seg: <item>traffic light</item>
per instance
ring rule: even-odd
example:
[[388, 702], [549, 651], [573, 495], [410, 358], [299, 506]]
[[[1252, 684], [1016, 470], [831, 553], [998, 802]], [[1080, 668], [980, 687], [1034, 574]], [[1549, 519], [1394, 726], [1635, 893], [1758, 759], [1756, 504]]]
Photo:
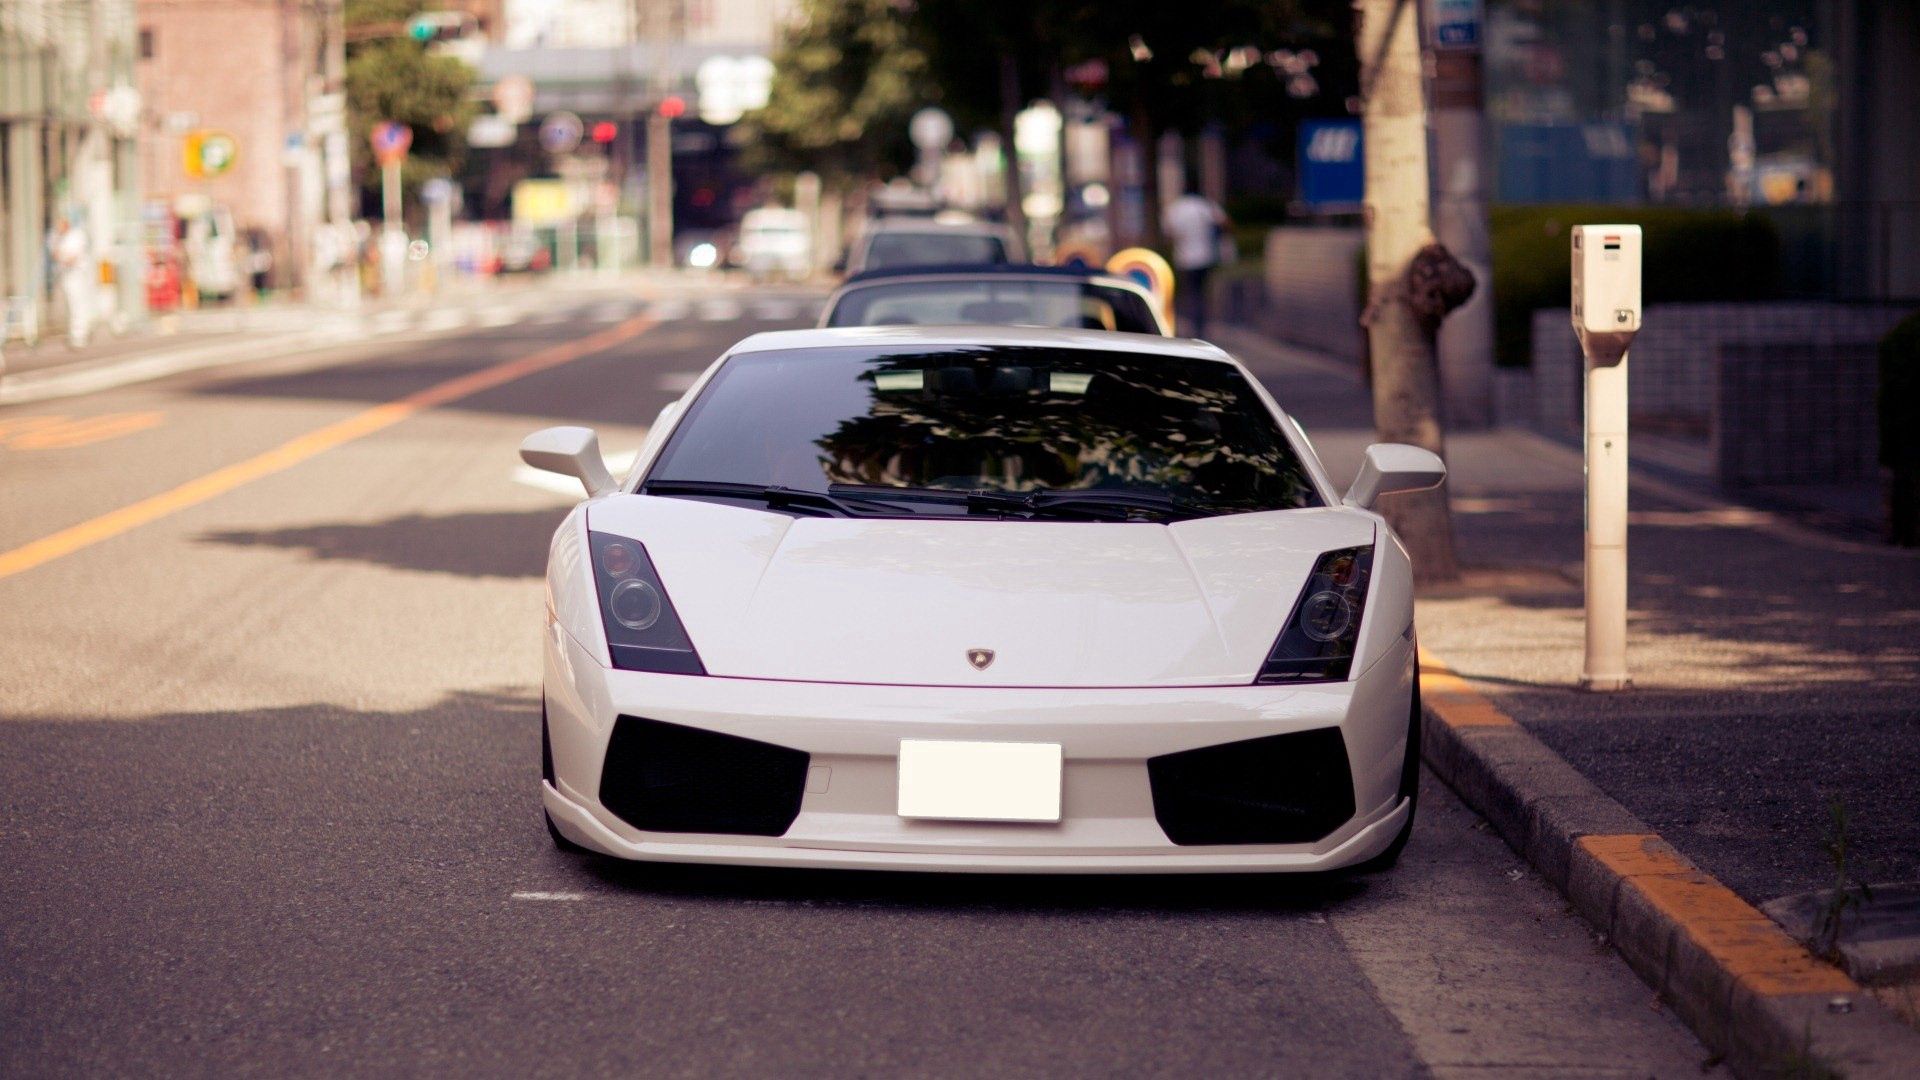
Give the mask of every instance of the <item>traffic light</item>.
[[687, 107], [684, 99], [677, 95], [671, 95], [664, 98], [658, 106], [659, 114], [668, 119], [676, 119], [684, 115]]
[[449, 46], [471, 39], [477, 39], [479, 25], [475, 17], [464, 11], [423, 11], [406, 22], [406, 34], [413, 40], [429, 45]]
[[591, 140], [596, 143], [604, 144], [613, 142], [617, 136], [617, 125], [609, 121], [601, 121], [593, 124], [590, 133]]

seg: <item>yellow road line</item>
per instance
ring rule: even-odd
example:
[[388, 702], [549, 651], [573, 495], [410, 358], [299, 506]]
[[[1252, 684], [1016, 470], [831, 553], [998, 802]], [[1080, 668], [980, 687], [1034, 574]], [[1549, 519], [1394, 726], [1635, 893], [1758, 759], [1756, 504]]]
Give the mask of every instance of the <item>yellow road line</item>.
[[0, 578], [12, 576], [218, 496], [260, 478], [283, 471], [327, 451], [393, 425], [420, 412], [485, 391], [605, 349], [643, 333], [655, 323], [651, 317], [639, 316], [598, 332], [430, 386], [391, 402], [385, 403], [307, 433], [260, 454], [189, 481], [177, 487], [120, 508], [0, 554]]
[[73, 418], [62, 415], [22, 418], [20, 425], [12, 431], [0, 431], [0, 445], [13, 450], [47, 450], [77, 448], [139, 432], [159, 425], [165, 416], [159, 410]]
[[1740, 982], [1759, 995], [1854, 993], [1859, 988], [1846, 973], [1819, 960], [1767, 917], [1715, 879], [1697, 868], [1653, 834], [1617, 834], [1582, 836], [1579, 846], [1623, 879], [1620, 888], [1636, 890], [1648, 903], [1674, 920], [1688, 937]]

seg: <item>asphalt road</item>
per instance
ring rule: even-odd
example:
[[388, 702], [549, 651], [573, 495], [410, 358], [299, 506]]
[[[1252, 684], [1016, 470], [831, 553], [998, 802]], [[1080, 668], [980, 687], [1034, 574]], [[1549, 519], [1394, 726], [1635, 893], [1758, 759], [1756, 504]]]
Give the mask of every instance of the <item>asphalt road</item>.
[[247, 364], [0, 412], [0, 953], [0, 1072], [12, 1076], [166, 1074], [873, 1075], [1698, 1076], [1706, 1053], [1605, 946], [1431, 777], [1415, 838], [1397, 873], [1368, 880], [965, 878], [622, 866], [556, 852], [538, 817], [537, 647], [544, 545], [569, 500], [516, 472], [518, 439], [549, 422], [595, 424], [612, 454], [636, 448], [648, 421], [716, 354], [780, 307], [709, 287], [588, 303], [555, 281], [547, 316], [467, 335], [394, 340]]

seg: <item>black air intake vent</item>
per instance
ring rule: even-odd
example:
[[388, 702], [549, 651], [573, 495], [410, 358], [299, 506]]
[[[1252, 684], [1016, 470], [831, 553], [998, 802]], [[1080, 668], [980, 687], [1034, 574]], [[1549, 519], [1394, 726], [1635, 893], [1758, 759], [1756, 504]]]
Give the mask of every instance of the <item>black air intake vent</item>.
[[1351, 772], [1342, 736], [1337, 728], [1325, 728], [1203, 747], [1148, 759], [1148, 767], [1156, 818], [1170, 839], [1177, 845], [1280, 844], [1317, 842], [1349, 820], [1356, 811]]
[[599, 793], [602, 804], [627, 823], [644, 831], [771, 836], [783, 835], [799, 813], [811, 756], [806, 752], [746, 738], [622, 714], [618, 717], [609, 743]]

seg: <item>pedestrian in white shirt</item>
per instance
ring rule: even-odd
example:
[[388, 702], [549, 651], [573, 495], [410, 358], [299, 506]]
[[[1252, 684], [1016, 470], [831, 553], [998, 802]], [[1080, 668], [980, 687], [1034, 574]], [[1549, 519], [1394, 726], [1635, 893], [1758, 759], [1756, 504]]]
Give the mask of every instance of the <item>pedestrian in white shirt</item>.
[[1185, 312], [1191, 336], [1203, 338], [1206, 332], [1208, 277], [1220, 261], [1221, 243], [1229, 219], [1218, 205], [1201, 194], [1190, 192], [1180, 196], [1163, 209], [1162, 226], [1172, 245], [1172, 264], [1176, 272], [1176, 306]]
[[48, 249], [67, 309], [69, 345], [81, 349], [89, 341], [94, 313], [95, 278], [88, 235], [62, 215], [57, 219], [54, 230], [48, 241]]

